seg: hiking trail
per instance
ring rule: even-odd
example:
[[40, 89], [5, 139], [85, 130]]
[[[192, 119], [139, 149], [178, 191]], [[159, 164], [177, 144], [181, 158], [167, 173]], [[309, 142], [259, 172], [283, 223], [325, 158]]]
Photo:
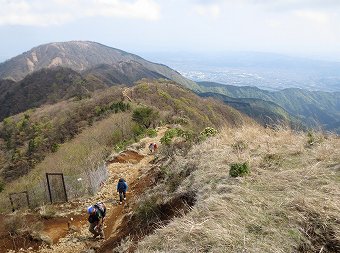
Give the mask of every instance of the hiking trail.
[[[164, 134], [168, 127], [161, 127], [157, 129], [157, 136], [152, 138], [148, 137], [143, 138], [137, 143], [132, 144], [129, 148], [110, 159], [108, 163], [108, 178], [99, 191], [88, 199], [71, 201], [66, 203], [53, 205], [58, 211], [59, 217], [53, 217], [44, 222], [44, 228], [42, 233], [54, 242], [50, 245], [45, 244], [34, 250], [33, 248], [18, 250], [21, 252], [39, 252], [44, 253], [57, 252], [61, 253], [90, 252], [98, 252], [99, 249], [114, 236], [117, 236], [117, 229], [122, 224], [123, 218], [133, 210], [129, 199], [137, 199], [152, 183], [147, 177], [148, 172], [151, 170], [152, 166], [151, 162], [154, 158], [154, 154], [150, 154], [148, 147], [150, 142], [155, 142], [160, 144], [160, 139]], [[87, 207], [100, 201], [104, 202], [107, 208], [107, 212], [104, 225], [105, 239], [92, 239], [92, 235], [88, 230], [89, 224], [87, 220], [88, 216], [86, 212]], [[126, 198], [122, 205], [119, 205], [119, 196], [116, 190], [116, 186], [120, 177], [124, 178], [129, 186]], [[7, 252], [18, 252], [18, 251], [4, 251]]]

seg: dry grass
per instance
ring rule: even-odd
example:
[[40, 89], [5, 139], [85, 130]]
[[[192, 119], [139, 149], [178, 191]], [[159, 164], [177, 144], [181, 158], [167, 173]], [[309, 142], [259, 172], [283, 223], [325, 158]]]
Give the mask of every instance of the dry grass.
[[[177, 192], [196, 191], [197, 201], [191, 212], [180, 218], [176, 218], [167, 226], [157, 230], [139, 243], [137, 252], [340, 252], [340, 172], [337, 168], [340, 162], [340, 140], [337, 136], [320, 137], [318, 143], [310, 147], [305, 146], [308, 140], [304, 133], [296, 133], [286, 129], [271, 130], [253, 126], [247, 126], [237, 129], [224, 129], [220, 135], [194, 147], [186, 158], [178, 157], [173, 169], [182, 170], [189, 164], [195, 163], [199, 168], [183, 181]], [[233, 162], [249, 162], [251, 172], [249, 176], [235, 179], [229, 177], [229, 165]], [[246, 143], [242, 149], [235, 149], [235, 143]]]

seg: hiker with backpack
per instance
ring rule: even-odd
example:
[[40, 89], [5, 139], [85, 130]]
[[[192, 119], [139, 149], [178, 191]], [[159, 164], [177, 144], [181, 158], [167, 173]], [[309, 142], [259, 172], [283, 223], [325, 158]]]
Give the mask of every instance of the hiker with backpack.
[[90, 206], [87, 209], [88, 214], [89, 212], [89, 216], [88, 220], [90, 224], [89, 229], [89, 231], [93, 234], [93, 238], [95, 238], [99, 235], [100, 239], [104, 239], [104, 235], [103, 226], [104, 220], [106, 213], [106, 208], [104, 203], [103, 202], [99, 202], [95, 204]]
[[122, 204], [123, 199], [126, 200], [126, 192], [128, 188], [128, 186], [126, 182], [123, 178], [120, 178], [117, 185], [117, 191], [119, 194], [120, 201], [119, 204]]
[[156, 152], [157, 148], [157, 144], [155, 143], [150, 143], [149, 148], [150, 153], [152, 153]]

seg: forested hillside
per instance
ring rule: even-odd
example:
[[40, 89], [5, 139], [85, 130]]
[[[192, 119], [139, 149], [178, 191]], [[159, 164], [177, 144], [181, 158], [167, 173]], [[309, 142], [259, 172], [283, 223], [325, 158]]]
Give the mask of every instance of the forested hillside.
[[310, 91], [299, 89], [285, 89], [280, 91], [272, 92], [249, 86], [241, 87], [216, 83], [204, 82], [199, 83], [202, 92], [212, 92], [221, 94], [235, 98], [257, 98], [275, 103], [283, 108], [293, 116], [298, 117], [305, 124], [309, 127], [320, 128], [337, 132], [339, 133], [340, 129], [338, 128], [340, 116], [340, 92], [334, 92]]
[[[211, 99], [205, 100], [199, 97], [192, 92], [168, 80], [145, 80], [131, 88], [114, 87], [93, 93], [88, 93], [84, 96], [29, 110], [25, 112], [5, 119], [0, 125], [1, 151], [2, 177], [7, 181], [13, 180], [27, 173], [43, 160], [46, 155], [52, 152], [57, 152], [60, 145], [72, 139], [86, 128], [90, 127], [110, 115], [121, 112], [126, 112], [129, 118], [136, 107], [149, 107], [159, 115], [154, 120], [153, 125], [165, 124], [178, 122], [186, 125], [190, 129], [199, 131], [208, 126], [217, 127], [224, 125], [239, 125], [246, 121], [250, 121], [238, 111]], [[131, 133], [125, 136], [112, 134], [112, 142], [128, 141], [143, 133], [151, 124], [141, 127], [130, 125], [123, 131]]]

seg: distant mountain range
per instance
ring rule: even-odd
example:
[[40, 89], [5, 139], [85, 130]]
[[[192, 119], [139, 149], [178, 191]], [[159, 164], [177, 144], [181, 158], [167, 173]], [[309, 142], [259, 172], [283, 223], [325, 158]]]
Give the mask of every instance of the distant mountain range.
[[[283, 108], [291, 115], [301, 120], [306, 125], [310, 127], [336, 131], [336, 132], [340, 133], [340, 92], [333, 92], [309, 91], [295, 88], [291, 88], [273, 92], [260, 89], [256, 87], [244, 86], [241, 87], [210, 82], [199, 82], [200, 89], [204, 96], [204, 92], [209, 92], [217, 94], [221, 94], [232, 98], [240, 99], [240, 102], [246, 99], [258, 99], [271, 102]], [[265, 109], [274, 112], [279, 112], [279, 110], [274, 109], [266, 104]], [[238, 108], [229, 101], [226, 96], [223, 100], [227, 101], [229, 105]]]

